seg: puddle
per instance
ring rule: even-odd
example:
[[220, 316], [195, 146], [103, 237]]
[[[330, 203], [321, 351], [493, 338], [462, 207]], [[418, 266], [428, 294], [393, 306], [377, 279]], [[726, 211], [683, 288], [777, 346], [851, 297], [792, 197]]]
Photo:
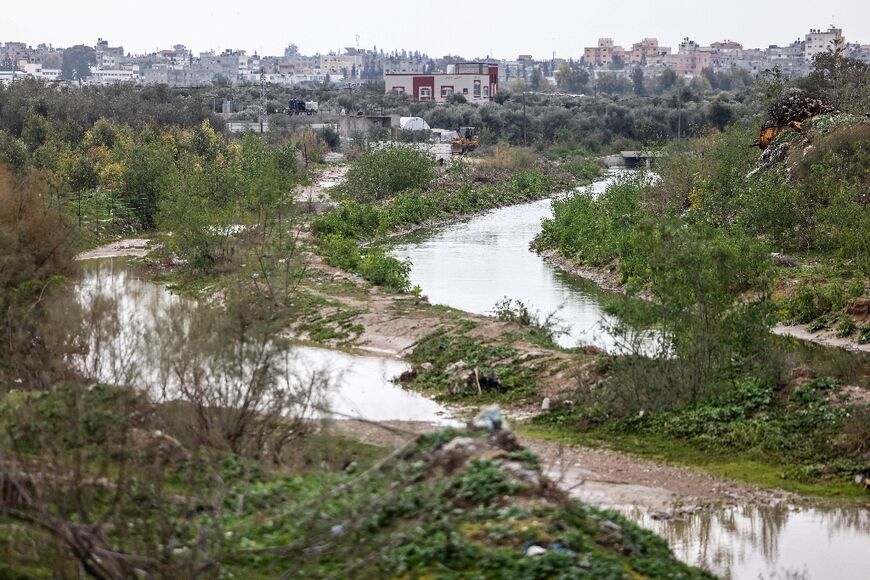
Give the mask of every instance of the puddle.
[[[156, 359], [150, 354], [153, 344], [143, 344], [142, 335], [152, 337], [147, 343], [159, 342], [167, 310], [185, 300], [169, 292], [163, 287], [143, 279], [121, 258], [82, 262], [83, 274], [78, 293], [81, 300], [92, 301], [95, 296], [114, 297], [117, 302], [117, 316], [112, 340], [98, 345], [99, 356], [89, 356], [83, 363], [88, 366], [90, 374], [108, 382], [154, 384], [160, 384], [160, 369], [149, 367], [148, 363]], [[376, 356], [364, 356], [308, 346], [298, 346], [293, 349], [289, 372], [303, 381], [317, 372], [328, 376], [332, 387], [327, 394], [330, 408], [337, 418], [357, 418], [375, 421], [414, 421], [444, 424], [451, 423], [449, 412], [436, 402], [402, 388], [392, 380], [410, 367], [402, 361]]]
[[824, 580], [828, 579], [855, 580], [870, 578], [870, 510], [858, 507], [830, 509], [801, 509], [783, 505], [731, 507], [712, 511], [701, 511], [669, 520], [654, 519], [651, 512], [641, 508], [621, 507], [614, 509], [666, 539], [678, 558], [689, 564], [707, 569], [718, 576], [738, 580], [763, 578]]

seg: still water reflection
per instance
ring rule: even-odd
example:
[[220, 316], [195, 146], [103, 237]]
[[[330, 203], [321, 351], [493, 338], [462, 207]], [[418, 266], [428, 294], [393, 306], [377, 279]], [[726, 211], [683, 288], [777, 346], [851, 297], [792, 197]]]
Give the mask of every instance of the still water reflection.
[[[160, 382], [160, 369], [154, 368], [154, 362], [159, 361], [154, 346], [160, 343], [167, 314], [189, 312], [175, 307], [185, 299], [169, 292], [163, 287], [143, 279], [121, 259], [106, 259], [82, 262], [83, 276], [79, 286], [80, 300], [89, 303], [110, 297], [117, 306], [112, 340], [99, 343], [86, 361], [90, 374], [106, 381], [129, 383], [135, 374], [142, 382], [156, 384]], [[290, 372], [302, 380], [315, 374], [326, 375], [332, 387], [327, 394], [329, 407], [337, 417], [356, 417], [378, 421], [399, 420], [436, 422], [441, 423], [450, 420], [447, 410], [431, 400], [397, 386], [392, 380], [410, 367], [404, 362], [372, 356], [362, 356], [320, 348], [298, 346], [293, 349]]]
[[859, 507], [850, 507], [830, 509], [799, 509], [787, 506], [745, 506], [725, 508], [711, 512], [703, 511], [664, 521], [655, 519], [645, 510], [633, 506], [616, 509], [644, 527], [652, 530], [666, 539], [678, 558], [690, 564], [702, 567], [724, 578], [742, 579], [793, 578], [854, 580], [870, 578], [870, 509]]

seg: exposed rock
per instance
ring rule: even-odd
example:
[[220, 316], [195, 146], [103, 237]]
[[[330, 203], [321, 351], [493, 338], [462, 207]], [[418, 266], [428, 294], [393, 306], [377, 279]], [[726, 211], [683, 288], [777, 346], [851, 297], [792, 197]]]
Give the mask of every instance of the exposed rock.
[[450, 374], [454, 373], [467, 367], [467, 363], [463, 360], [459, 360], [449, 365], [445, 368], [445, 373]]
[[862, 323], [870, 322], [870, 298], [856, 298], [851, 300], [850, 300], [846, 307], [846, 313], [853, 317], [857, 322]]
[[776, 252], [772, 252], [771, 255], [772, 261], [777, 265], [789, 268], [793, 268], [799, 265], [798, 261], [793, 257], [788, 255]]
[[155, 459], [164, 460], [175, 463], [184, 462], [190, 460], [191, 455], [177, 439], [159, 430], [150, 431], [143, 429], [135, 428], [130, 431], [132, 441], [135, 447], [143, 448], [145, 452], [155, 457]]
[[506, 462], [501, 466], [500, 470], [513, 479], [518, 481], [535, 489], [540, 489], [542, 486], [542, 477], [540, 473], [527, 468], [517, 462]]
[[541, 410], [544, 411], [549, 411], [550, 409], [551, 402], [549, 397], [545, 397], [542, 402], [541, 405]]

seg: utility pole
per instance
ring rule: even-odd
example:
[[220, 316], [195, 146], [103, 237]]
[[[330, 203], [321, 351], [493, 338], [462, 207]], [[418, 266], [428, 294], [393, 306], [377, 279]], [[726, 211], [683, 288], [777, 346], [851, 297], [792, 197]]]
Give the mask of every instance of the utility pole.
[[260, 125], [260, 133], [263, 134], [264, 132], [264, 127], [267, 115], [266, 81], [265, 69], [261, 67], [261, 91], [260, 98], [261, 102]]
[[682, 87], [678, 87], [678, 140], [681, 140], [682, 118]]
[[524, 146], [527, 146], [527, 139], [526, 128], [527, 124], [526, 105], [526, 93], [525, 84], [523, 84], [523, 140]]

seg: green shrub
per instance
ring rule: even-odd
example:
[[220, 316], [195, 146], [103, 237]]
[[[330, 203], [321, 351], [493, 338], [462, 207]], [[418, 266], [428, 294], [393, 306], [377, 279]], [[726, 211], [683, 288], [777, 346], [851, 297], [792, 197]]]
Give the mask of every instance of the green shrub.
[[401, 292], [405, 292], [411, 290], [409, 273], [411, 266], [410, 260], [401, 261], [391, 256], [387, 255], [381, 247], [370, 247], [366, 249], [360, 265], [361, 273], [364, 278], [376, 284]]
[[347, 175], [346, 182], [341, 188], [341, 192], [348, 197], [357, 201], [368, 202], [389, 198], [397, 193], [411, 189], [425, 188], [433, 180], [435, 163], [432, 157], [416, 148], [397, 145], [388, 145], [379, 149], [365, 153], [354, 161]]
[[640, 177], [624, 177], [611, 184], [604, 193], [598, 196], [589, 190], [581, 190], [553, 202], [553, 218], [544, 221], [538, 243], [540, 247], [555, 249], [567, 257], [592, 265], [600, 265], [611, 261], [619, 256], [619, 246], [639, 220], [639, 204], [645, 186]]
[[804, 281], [798, 287], [794, 296], [786, 301], [784, 305], [786, 319], [791, 323], [802, 324], [810, 323], [825, 315], [839, 312], [846, 306], [847, 298], [843, 287], [840, 283], [823, 284]]
[[367, 239], [373, 236], [380, 227], [381, 213], [374, 205], [359, 203], [353, 200], [345, 200], [336, 208], [325, 214], [314, 219], [311, 225], [312, 231], [321, 236], [333, 234], [354, 239]]
[[590, 181], [599, 177], [604, 173], [601, 167], [596, 161], [590, 159], [572, 159], [563, 163], [563, 168], [576, 178], [583, 181]]

